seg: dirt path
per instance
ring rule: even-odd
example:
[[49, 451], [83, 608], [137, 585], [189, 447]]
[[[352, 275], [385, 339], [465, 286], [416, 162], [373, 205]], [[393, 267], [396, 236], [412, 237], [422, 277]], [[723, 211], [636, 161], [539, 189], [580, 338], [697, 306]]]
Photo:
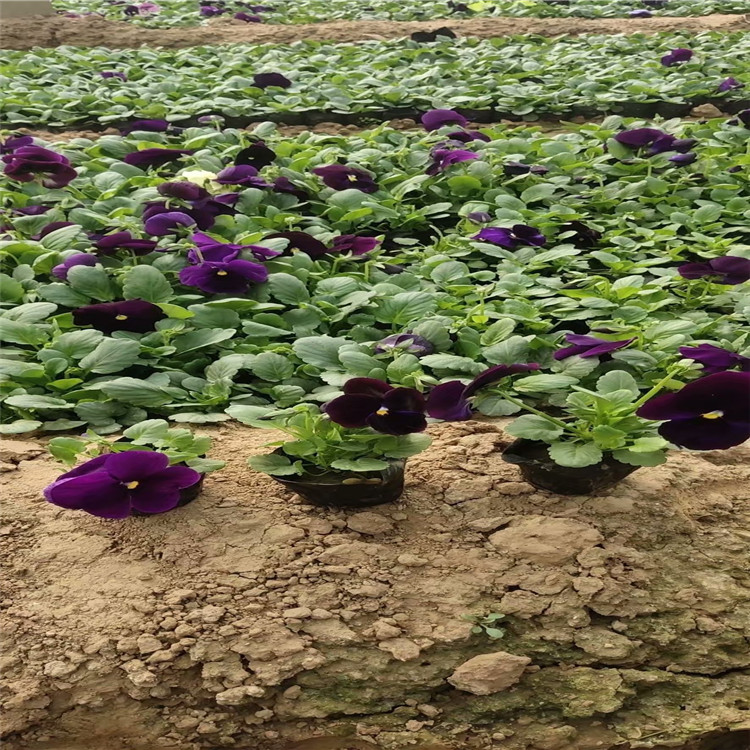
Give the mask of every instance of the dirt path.
[[286, 43], [302, 40], [346, 42], [399, 38], [420, 30], [425, 31], [448, 26], [459, 35], [486, 38], [519, 34], [538, 34], [546, 36], [592, 33], [610, 34], [643, 32], [724, 30], [733, 31], [750, 29], [750, 16], [715, 14], [701, 17], [667, 17], [644, 19], [585, 19], [485, 18], [470, 20], [441, 19], [429, 22], [350, 21], [303, 25], [276, 25], [246, 24], [239, 21], [221, 19], [205, 26], [164, 29], [148, 29], [123, 22], [112, 21], [97, 17], [68, 18], [62, 17], [36, 17], [5, 21], [0, 38], [0, 47], [6, 49], [29, 49], [33, 47], [53, 47], [62, 45], [87, 46], [105, 45], [111, 48], [133, 48], [145, 45], [177, 48], [209, 44], [252, 42], [263, 43]]

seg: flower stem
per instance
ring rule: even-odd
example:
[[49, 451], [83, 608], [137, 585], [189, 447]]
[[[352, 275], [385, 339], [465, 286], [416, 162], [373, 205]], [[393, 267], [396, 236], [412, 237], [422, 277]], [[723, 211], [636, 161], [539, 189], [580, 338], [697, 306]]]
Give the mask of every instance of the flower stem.
[[667, 375], [655, 384], [649, 391], [634, 402], [633, 407], [636, 408], [640, 406], [662, 390], [665, 384], [669, 382], [676, 374], [683, 370], [687, 369], [685, 365], [676, 365], [668, 369]]
[[541, 417], [554, 424], [566, 430], [570, 430], [570, 426], [564, 422], [542, 411], [528, 405], [522, 401], [506, 394], [502, 394], [502, 397], [506, 400], [523, 409]]

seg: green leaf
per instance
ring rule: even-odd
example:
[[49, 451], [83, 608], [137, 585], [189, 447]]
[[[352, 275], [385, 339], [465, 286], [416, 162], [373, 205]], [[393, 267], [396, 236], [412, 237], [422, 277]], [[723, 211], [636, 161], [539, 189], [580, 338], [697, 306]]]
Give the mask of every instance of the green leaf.
[[61, 399], [46, 396], [36, 395], [18, 395], [8, 397], [5, 401], [6, 404], [17, 408], [34, 410], [38, 409], [43, 410], [54, 410], [71, 408], [71, 404]]
[[303, 363], [324, 369], [339, 369], [340, 365], [339, 356], [339, 349], [349, 341], [344, 338], [335, 338], [327, 336], [314, 336], [297, 339], [292, 345], [295, 353]]
[[32, 323], [27, 323], [10, 320], [6, 318], [0, 318], [0, 341], [35, 346], [41, 345], [48, 340], [48, 335], [44, 328], [42, 328]]
[[551, 458], [559, 465], [568, 467], [577, 468], [598, 464], [603, 459], [603, 454], [601, 450], [592, 443], [557, 442], [550, 445], [548, 452]]
[[507, 416], [518, 413], [522, 408], [498, 395], [488, 393], [482, 394], [475, 398], [473, 406], [480, 413], [486, 416], [498, 417], [501, 416]]
[[547, 442], [553, 441], [563, 434], [563, 428], [537, 415], [524, 415], [519, 417], [506, 427], [505, 431], [516, 437]]
[[542, 183], [535, 185], [533, 185], [523, 191], [520, 196], [521, 201], [526, 204], [537, 201], [549, 198], [555, 193], [557, 189], [555, 185], [550, 183]]
[[275, 410], [270, 406], [234, 405], [227, 408], [225, 411], [231, 418], [248, 425], [256, 427], [265, 428], [269, 427], [269, 422], [262, 419]]
[[635, 452], [652, 452], [665, 450], [669, 445], [668, 441], [661, 437], [653, 436], [655, 437], [642, 437], [637, 439], [629, 446], [628, 450]]
[[343, 471], [361, 472], [382, 471], [388, 468], [389, 464], [385, 461], [377, 459], [364, 457], [357, 459], [337, 459], [331, 463], [332, 468]]
[[263, 380], [273, 382], [279, 382], [288, 379], [293, 375], [295, 367], [293, 363], [287, 358], [279, 354], [271, 352], [264, 352], [256, 357], [253, 362], [251, 369], [256, 376]]
[[527, 361], [529, 350], [529, 342], [535, 337], [531, 336], [512, 336], [506, 340], [492, 346], [484, 350], [483, 354], [485, 359], [492, 364], [509, 364], [522, 363]]
[[250, 467], [256, 471], [276, 476], [293, 475], [299, 473], [296, 466], [285, 456], [274, 454], [264, 454], [266, 455], [251, 456], [247, 462]]
[[427, 449], [432, 444], [432, 438], [424, 433], [414, 433], [397, 437], [397, 446], [384, 451], [384, 455], [389, 458], [406, 458], [417, 454]]
[[721, 205], [714, 204], [709, 204], [699, 207], [693, 214], [693, 220], [699, 224], [705, 224], [715, 222], [721, 215], [723, 210]]
[[403, 292], [381, 300], [375, 312], [375, 316], [378, 321], [404, 326], [434, 312], [437, 306], [437, 302], [433, 294], [425, 292]]
[[613, 370], [601, 376], [597, 381], [596, 386], [597, 393], [608, 394], [618, 391], [629, 391], [635, 399], [639, 395], [640, 391], [639, 387], [634, 377], [627, 372], [622, 370]]
[[215, 413], [181, 412], [170, 415], [170, 420], [179, 423], [190, 423], [201, 424], [214, 423], [228, 421], [231, 419], [229, 415], [221, 413]]
[[42, 422], [33, 420], [20, 419], [9, 423], [0, 425], [0, 434], [4, 434], [8, 435], [13, 434], [20, 434], [34, 431], [35, 430], [42, 426]]
[[140, 355], [140, 344], [136, 341], [125, 339], [116, 339], [106, 338], [95, 349], [80, 360], [79, 365], [82, 369], [96, 373], [105, 374], [118, 372], [134, 364]]
[[649, 452], [637, 452], [629, 450], [614, 450], [613, 455], [616, 460], [629, 465], [647, 467], [660, 465], [666, 462], [667, 458], [665, 450]]
[[190, 332], [175, 338], [173, 342], [178, 354], [182, 354], [225, 341], [233, 337], [236, 333], [235, 329], [207, 328]]
[[164, 405], [172, 401], [172, 396], [161, 387], [153, 383], [147, 381], [129, 377], [120, 377], [112, 380], [102, 385], [102, 391], [109, 396], [126, 404], [144, 407], [152, 407]]
[[123, 284], [123, 298], [128, 299], [141, 299], [153, 303], [165, 303], [174, 297], [174, 290], [164, 274], [152, 265], [140, 265], [131, 269], [128, 273]]
[[306, 286], [301, 280], [291, 274], [283, 273], [277, 273], [269, 275], [268, 282], [272, 295], [278, 300], [287, 304], [298, 305], [309, 300], [310, 296]]
[[447, 261], [436, 266], [430, 273], [432, 280], [439, 284], [448, 284], [466, 279], [469, 274], [469, 269], [467, 265], [461, 262], [455, 261]]
[[495, 322], [486, 329], [480, 338], [480, 343], [484, 346], [492, 346], [505, 340], [512, 333], [516, 326], [516, 322], [512, 319], [508, 318], [504, 318]]
[[212, 472], [224, 468], [226, 464], [226, 462], [222, 460], [203, 458], [193, 458], [187, 460], [185, 463], [191, 468], [203, 474]]
[[613, 450], [621, 447], [626, 443], [627, 433], [608, 425], [597, 425], [591, 432], [593, 438], [596, 445], [603, 450]]
[[487, 636], [494, 640], [500, 639], [505, 636], [506, 630], [504, 629], [489, 627], [485, 627], [484, 631]]
[[39, 243], [46, 249], [57, 252], [62, 252], [71, 249], [71, 245], [78, 239], [86, 239], [81, 227], [77, 225], [73, 225], [57, 229], [44, 236]]
[[123, 436], [139, 444], [148, 444], [156, 440], [160, 440], [166, 438], [169, 425], [165, 419], [150, 419], [136, 423], [123, 431]]
[[8, 303], [9, 302], [18, 302], [23, 298], [24, 290], [23, 286], [17, 281], [10, 276], [4, 273], [0, 273], [0, 301]]
[[386, 368], [387, 377], [390, 382], [400, 382], [406, 377], [421, 370], [420, 361], [414, 354], [404, 353], [394, 359]]
[[73, 359], [80, 359], [84, 357], [94, 350], [103, 338], [103, 334], [99, 331], [90, 329], [83, 329], [62, 334], [53, 341], [52, 345], [54, 350], [64, 356]]
[[57, 305], [51, 303], [41, 302], [37, 302], [18, 305], [12, 308], [2, 312], [2, 317], [24, 323], [31, 323], [40, 321], [46, 319], [57, 310]]
[[578, 382], [577, 378], [565, 375], [553, 374], [539, 374], [525, 377], [514, 381], [513, 385], [516, 390], [523, 393], [546, 393], [566, 388]]
[[108, 301], [115, 299], [116, 291], [105, 269], [100, 266], [74, 266], [68, 271], [67, 280], [73, 290], [97, 300]]
[[472, 359], [449, 354], [434, 354], [432, 355], [427, 355], [421, 358], [421, 364], [439, 370], [446, 370], [458, 372], [464, 372], [472, 375], [476, 375], [486, 369], [481, 363], [476, 362]]
[[169, 318], [181, 320], [184, 319], [189, 319], [194, 317], [194, 313], [187, 309], [177, 305], [168, 303], [159, 303], [158, 305]]
[[71, 308], [75, 308], [89, 304], [91, 302], [90, 297], [78, 291], [76, 291], [66, 284], [55, 282], [55, 283], [43, 285], [39, 287], [39, 295], [44, 299], [56, 304]]

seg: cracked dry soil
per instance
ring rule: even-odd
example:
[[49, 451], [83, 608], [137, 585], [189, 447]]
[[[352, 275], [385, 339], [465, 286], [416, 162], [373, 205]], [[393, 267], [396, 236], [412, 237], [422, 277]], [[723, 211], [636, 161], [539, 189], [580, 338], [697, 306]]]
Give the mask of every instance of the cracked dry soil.
[[[500, 422], [435, 425], [433, 448], [408, 462], [406, 491], [401, 503], [358, 513], [308, 507], [244, 465], [248, 452], [261, 452], [270, 435], [230, 424], [204, 431], [217, 437], [213, 454], [228, 459], [228, 468], [211, 476], [197, 502], [162, 516], [111, 522], [51, 507], [40, 492], [60, 471], [35, 442], [7, 440], [0, 453], [5, 514], [0, 531], [4, 539], [2, 693], [6, 750], [150, 750], [154, 748], [272, 750], [396, 749], [435, 750], [623, 750], [670, 747], [685, 750], [748, 750], [750, 729], [750, 524], [750, 447], [697, 455], [675, 453], [665, 466], [638, 470], [612, 492], [598, 497], [562, 497], [535, 490], [498, 453], [508, 441]], [[508, 687], [482, 696], [482, 672], [465, 665], [460, 683], [480, 686], [471, 693], [448, 682], [456, 669], [479, 655], [500, 652], [499, 663], [513, 662]], [[462, 614], [505, 613], [507, 633], [501, 641], [474, 634]]]

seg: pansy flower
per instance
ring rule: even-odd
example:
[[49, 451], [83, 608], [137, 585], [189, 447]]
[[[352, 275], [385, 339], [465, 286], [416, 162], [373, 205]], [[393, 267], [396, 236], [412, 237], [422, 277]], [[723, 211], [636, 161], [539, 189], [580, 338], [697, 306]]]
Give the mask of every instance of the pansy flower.
[[625, 340], [611, 341], [591, 336], [575, 334], [566, 334], [565, 339], [571, 346], [556, 351], [553, 356], [557, 360], [561, 360], [571, 356], [578, 356], [585, 358], [601, 356], [628, 346], [635, 338]]
[[263, 178], [259, 176], [258, 169], [250, 165], [239, 165], [225, 168], [218, 173], [215, 181], [220, 184], [225, 185], [231, 185], [250, 186], [260, 188], [267, 188], [272, 187]]
[[275, 152], [262, 141], [256, 141], [249, 146], [239, 151], [234, 160], [236, 166], [245, 165], [249, 165], [259, 169], [269, 165], [275, 160], [276, 156]]
[[228, 9], [219, 7], [214, 5], [201, 5], [199, 12], [201, 16], [206, 17], [212, 17], [220, 15], [229, 12]]
[[508, 249], [513, 249], [521, 245], [541, 247], [545, 244], [546, 238], [540, 231], [532, 226], [517, 224], [509, 228], [489, 227], [484, 228], [478, 233], [471, 238], [492, 244]]
[[106, 334], [110, 334], [115, 331], [127, 331], [139, 333], [145, 333], [155, 330], [155, 323], [167, 317], [160, 307], [149, 302], [139, 299], [128, 300], [90, 305], [75, 309], [72, 313], [74, 322], [77, 326], [84, 326], [89, 325]]
[[434, 345], [430, 341], [423, 337], [412, 333], [403, 333], [401, 334], [392, 334], [379, 341], [373, 348], [373, 353], [380, 354], [395, 351], [402, 353], [408, 353], [416, 355], [417, 357], [429, 355], [434, 352]]
[[671, 67], [684, 62], [688, 62], [693, 57], [694, 53], [692, 50], [685, 48], [677, 48], [672, 50], [661, 58], [661, 64], [667, 67]]
[[181, 227], [187, 228], [196, 226], [196, 222], [192, 216], [182, 211], [167, 211], [169, 210], [147, 217], [144, 222], [144, 228], [147, 234], [154, 236], [162, 236], [173, 233]]
[[197, 250], [190, 250], [187, 257], [190, 263], [199, 263], [205, 261], [219, 261], [236, 259], [242, 251], [248, 251], [259, 261], [264, 261], [283, 254], [278, 251], [258, 245], [243, 245], [221, 242], [201, 232], [195, 232], [190, 239], [195, 243]]
[[706, 278], [715, 283], [727, 285], [737, 285], [750, 280], [750, 259], [737, 256], [724, 256], [704, 262], [693, 262], [684, 264], [678, 267], [678, 273], [684, 278], [691, 280], [695, 279]]
[[334, 238], [330, 250], [333, 253], [345, 253], [350, 252], [355, 256], [365, 255], [373, 250], [379, 245], [380, 241], [375, 237], [352, 235], [347, 234], [338, 236]]
[[484, 211], [475, 211], [468, 213], [466, 218], [475, 223], [479, 224], [483, 224], [489, 222], [492, 218], [488, 212]]
[[326, 254], [328, 250], [324, 243], [306, 232], [298, 231], [286, 231], [267, 235], [265, 239], [284, 239], [288, 241], [287, 247], [282, 254], [287, 255], [291, 254], [290, 250], [297, 250], [305, 253], [314, 259]]
[[685, 166], [691, 164], [697, 160], [697, 154], [694, 152], [690, 152], [686, 153], [680, 153], [676, 154], [668, 159], [669, 162], [674, 164], [678, 166]]
[[635, 149], [651, 145], [660, 139], [666, 138], [668, 139], [672, 137], [663, 131], [653, 128], [637, 128], [619, 132], [614, 136], [614, 140], [622, 144]]
[[365, 377], [352, 379], [346, 382], [343, 388], [344, 394], [325, 405], [324, 410], [331, 420], [345, 427], [353, 428], [370, 427], [379, 432], [394, 435], [403, 435], [422, 431], [426, 429], [427, 423], [424, 413], [425, 403], [423, 395], [412, 388], [396, 388], [380, 380]]
[[157, 186], [157, 192], [163, 196], [188, 201], [194, 201], [209, 196], [206, 190], [194, 182], [188, 181], [174, 181], [163, 183]]
[[309, 195], [306, 191], [299, 187], [298, 187], [287, 178], [283, 176], [279, 176], [274, 181], [272, 187], [273, 192], [284, 193], [293, 195], [300, 200], [304, 201], [308, 199]]
[[191, 155], [195, 151], [188, 149], [149, 148], [127, 154], [122, 160], [129, 165], [141, 168], [160, 167], [179, 159], [186, 155]]
[[702, 365], [705, 373], [710, 374], [731, 370], [738, 366], [742, 372], [750, 371], [750, 358], [711, 344], [701, 344], [694, 347], [680, 347], [679, 352], [682, 357], [696, 361]]
[[532, 173], [531, 174], [543, 175], [549, 172], [549, 168], [539, 165], [529, 165], [514, 161], [504, 163], [503, 168], [504, 173], [508, 176], [514, 176]]
[[292, 87], [292, 81], [290, 80], [282, 74], [277, 72], [269, 72], [267, 73], [258, 73], [253, 76], [253, 80], [256, 87], [263, 89], [270, 87], [287, 88]]
[[462, 130], [449, 133], [446, 137], [450, 140], [465, 143], [469, 143], [475, 140], [486, 142], [490, 142], [491, 138], [485, 134], [478, 131], [468, 130]]
[[477, 375], [468, 385], [459, 380], [449, 381], [434, 387], [430, 392], [427, 399], [426, 412], [430, 417], [447, 421], [463, 421], [471, 418], [472, 412], [470, 399], [481, 389], [498, 382], [507, 377], [517, 374], [531, 372], [539, 369], [539, 365], [535, 363], [524, 364], [498, 365], [490, 368]]
[[311, 171], [322, 179], [323, 183], [328, 187], [336, 190], [357, 189], [364, 193], [377, 193], [378, 187], [370, 173], [364, 170], [339, 164], [326, 166], [313, 168]]
[[15, 209], [15, 213], [29, 216], [40, 215], [45, 213], [50, 210], [51, 206], [37, 205], [32, 205], [21, 208]]
[[154, 251], [157, 246], [157, 242], [150, 240], [134, 238], [129, 231], [122, 231], [111, 234], [95, 237], [94, 246], [99, 254], [104, 255], [111, 255], [120, 250], [128, 250], [137, 255], [144, 255]]
[[457, 125], [461, 127], [467, 127], [469, 122], [466, 118], [454, 110], [444, 109], [436, 109], [427, 112], [421, 116], [421, 121], [426, 130], [431, 131], [436, 130], [446, 125]]
[[26, 135], [22, 135], [20, 136], [8, 136], [0, 145], [0, 154], [12, 153], [14, 150], [23, 146], [30, 146], [34, 145], [34, 137]]
[[262, 264], [239, 259], [212, 262], [208, 261], [183, 268], [179, 274], [180, 281], [183, 285], [196, 287], [205, 292], [213, 294], [231, 294], [235, 295], [247, 292], [251, 283], [261, 283], [266, 281], [268, 277], [268, 271]]
[[181, 490], [196, 484], [201, 478], [200, 473], [186, 466], [170, 466], [168, 455], [158, 452], [133, 450], [99, 456], [62, 475], [43, 491], [47, 501], [62, 508], [80, 510], [102, 518], [121, 519], [130, 516], [133, 510], [145, 513], [161, 513], [175, 508], [179, 503]]
[[52, 222], [46, 225], [40, 230], [38, 234], [33, 236], [32, 239], [39, 240], [45, 237], [56, 230], [70, 226], [75, 226], [74, 222], [62, 221], [55, 221], [57, 222]]
[[645, 419], [664, 422], [657, 428], [661, 436], [675, 445], [694, 450], [716, 450], [727, 449], [741, 444], [750, 438], [750, 372], [719, 372], [688, 383], [678, 392], [656, 396], [645, 403], [637, 411], [637, 415]]
[[96, 256], [86, 253], [76, 253], [65, 258], [62, 263], [53, 267], [51, 272], [53, 276], [63, 280], [67, 280], [68, 273], [72, 267], [84, 265], [87, 266], [95, 266], [98, 262]]
[[2, 160], [5, 164], [4, 173], [8, 178], [20, 182], [30, 182], [40, 175], [42, 185], [51, 188], [61, 188], [66, 186], [77, 177], [77, 172], [71, 165], [69, 160], [63, 155], [40, 146], [24, 145], [14, 149], [11, 153], [2, 156]]
[[433, 163], [427, 167], [426, 173], [430, 175], [435, 175], [443, 171], [448, 167], [454, 164], [480, 158], [478, 154], [472, 151], [461, 149], [449, 150], [451, 149], [435, 149], [432, 153]]
[[129, 79], [125, 73], [116, 71], [102, 71], [98, 74], [104, 79], [111, 79], [116, 78], [125, 82]]
[[573, 220], [564, 224], [560, 228], [560, 232], [574, 232], [573, 236], [564, 239], [571, 240], [577, 245], [584, 247], [596, 247], [602, 236], [601, 232], [594, 229], [582, 222], [577, 220]]
[[732, 77], [729, 77], [725, 79], [718, 85], [717, 90], [720, 92], [725, 92], [745, 87], [743, 83]]

